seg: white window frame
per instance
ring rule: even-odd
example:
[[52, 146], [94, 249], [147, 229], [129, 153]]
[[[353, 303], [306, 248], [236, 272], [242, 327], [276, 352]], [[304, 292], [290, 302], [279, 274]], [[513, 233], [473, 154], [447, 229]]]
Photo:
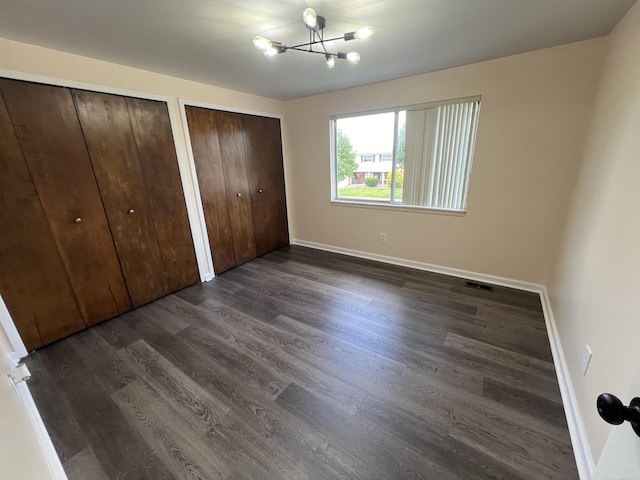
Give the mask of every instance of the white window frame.
[[[331, 204], [335, 206], [344, 206], [387, 209], [425, 213], [431, 213], [458, 216], [464, 216], [467, 211], [467, 201], [471, 183], [470, 180], [474, 156], [475, 142], [477, 136], [478, 122], [481, 105], [481, 96], [479, 95], [425, 103], [350, 113], [330, 116], [330, 151], [331, 159], [330, 163], [331, 177]], [[465, 203], [462, 209], [448, 209], [423, 206], [404, 205], [395, 200], [395, 182], [392, 182], [389, 200], [381, 199], [367, 199], [339, 197], [338, 193], [336, 144], [337, 134], [337, 120], [341, 119], [394, 112], [396, 116], [394, 126], [393, 158], [392, 175], [395, 179], [397, 149], [398, 113], [404, 111], [427, 109], [450, 104], [470, 102], [475, 101], [480, 103], [470, 147], [470, 151], [465, 198]]]

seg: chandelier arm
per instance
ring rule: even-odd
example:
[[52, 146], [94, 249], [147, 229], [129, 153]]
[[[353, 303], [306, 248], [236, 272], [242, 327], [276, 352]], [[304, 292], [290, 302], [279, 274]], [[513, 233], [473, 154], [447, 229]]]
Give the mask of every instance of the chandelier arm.
[[345, 40], [344, 35], [343, 35], [341, 36], [340, 36], [324, 40], [322, 41], [327, 42], [339, 40]]
[[319, 31], [314, 32], [314, 40], [321, 45], [323, 49], [326, 53], [326, 47], [325, 49], [323, 35], [324, 31], [323, 30], [319, 30]]
[[341, 40], [345, 37], [341, 36], [325, 40], [313, 40], [309, 42], [296, 45], [292, 47], [287, 48], [310, 47], [313, 45], [320, 44], [332, 41]]
[[[286, 51], [287, 50], [295, 50], [304, 52], [309, 53], [315, 53], [317, 54], [334, 56], [340, 59], [339, 54], [335, 53], [321, 51], [313, 50], [308, 50], [304, 48], [300, 48], [296, 47], [284, 47]], [[301, 46], [306, 46], [306, 44], [305, 44]]]
[[291, 47], [287, 47], [289, 48], [293, 48], [310, 47], [310, 50], [306, 50], [308, 51], [312, 51], [311, 48], [314, 45], [320, 44], [323, 42], [319, 41], [311, 41], [311, 42], [295, 45]]

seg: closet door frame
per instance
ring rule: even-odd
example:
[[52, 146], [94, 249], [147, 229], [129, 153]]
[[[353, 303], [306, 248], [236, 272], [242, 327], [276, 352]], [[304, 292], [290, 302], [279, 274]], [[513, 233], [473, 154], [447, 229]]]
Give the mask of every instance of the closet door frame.
[[[186, 145], [190, 166], [194, 181], [199, 212], [201, 216], [201, 221], [204, 228], [202, 233], [205, 240], [205, 247], [211, 272], [213, 272], [213, 260], [204, 215], [204, 210], [197, 177], [194, 157], [186, 113], [186, 106], [197, 107], [226, 112], [253, 115], [278, 119], [280, 120], [280, 138], [283, 149], [282, 154], [285, 183], [285, 200], [287, 211], [289, 211], [289, 196], [287, 176], [287, 161], [284, 147], [285, 143], [283, 124], [283, 116], [279, 114], [239, 108], [222, 105], [179, 98], [180, 112], [186, 139]], [[287, 215], [287, 224], [289, 235], [291, 234], [290, 215]]]
[[[187, 145], [191, 145], [185, 136], [186, 126], [184, 118], [184, 108], [177, 97], [155, 94], [134, 90], [100, 85], [48, 76], [15, 71], [0, 68], [0, 77], [55, 86], [64, 87], [150, 100], [165, 102], [168, 109], [174, 145], [176, 152], [180, 177], [183, 189], [199, 274], [201, 282], [211, 280], [214, 276], [204, 216], [200, 199], [194, 162], [187, 154]], [[27, 350], [10, 316], [4, 315], [0, 312], [0, 323], [7, 335], [16, 359], [27, 357]]]

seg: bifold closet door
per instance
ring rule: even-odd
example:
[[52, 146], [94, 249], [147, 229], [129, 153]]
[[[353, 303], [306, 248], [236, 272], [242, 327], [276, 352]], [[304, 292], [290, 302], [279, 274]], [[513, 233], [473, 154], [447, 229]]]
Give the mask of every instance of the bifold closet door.
[[256, 250], [251, 200], [244, 145], [242, 120], [240, 115], [227, 112], [216, 112], [221, 155], [228, 202], [233, 236], [233, 244], [236, 264], [244, 263], [256, 257]]
[[1, 243], [2, 295], [28, 349], [37, 348], [130, 309], [131, 305], [109, 227], [69, 89], [12, 80], [0, 79], [0, 89], [4, 103], [2, 129], [3, 146], [2, 154], [7, 170], [2, 172], [1, 213]]
[[242, 123], [239, 115], [202, 108], [187, 106], [186, 112], [193, 154], [196, 168], [215, 272], [220, 273], [255, 257], [256, 253], [252, 219], [250, 192], [246, 167]]
[[[46, 343], [49, 338], [61, 338], [74, 331], [84, 328], [84, 322], [76, 305], [71, 286], [24, 159], [4, 102], [0, 99], [0, 232], [0, 269], [0, 292], [28, 349], [36, 348]], [[65, 319], [62, 323], [55, 319]]]
[[[144, 124], [149, 119], [158, 120], [159, 110], [154, 102], [74, 89], [73, 94], [82, 129], [111, 229], [133, 306], [137, 307], [197, 281], [197, 269], [184, 198], [178, 172], [177, 162], [168, 124], [162, 121], [157, 124]], [[168, 135], [160, 144], [156, 143], [157, 136]]]
[[152, 211], [152, 215], [169, 290], [173, 292], [194, 284], [200, 281], [193, 241], [175, 147], [167, 104], [163, 102], [134, 98], [126, 98], [146, 188]]
[[284, 174], [280, 123], [280, 119], [248, 115], [241, 115], [242, 120], [248, 175], [252, 202], [253, 226], [255, 234], [256, 254], [261, 255], [285, 246], [289, 244]]
[[272, 118], [220, 111], [198, 107], [186, 106], [186, 113], [189, 132], [213, 259], [215, 272], [219, 273], [254, 258], [289, 244], [280, 121]]

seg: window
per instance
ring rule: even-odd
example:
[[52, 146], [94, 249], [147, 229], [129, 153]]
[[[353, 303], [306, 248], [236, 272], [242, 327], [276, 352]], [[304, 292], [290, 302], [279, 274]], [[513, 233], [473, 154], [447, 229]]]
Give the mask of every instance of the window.
[[[480, 104], [480, 97], [470, 98], [406, 107], [380, 112], [332, 117], [332, 127], [334, 147], [332, 163], [334, 172], [334, 181], [332, 197], [333, 201], [420, 208], [459, 212], [466, 211], [467, 196]], [[372, 161], [377, 154], [381, 162], [363, 164]], [[361, 164], [355, 160], [357, 155], [361, 155]], [[380, 181], [376, 183], [370, 177], [377, 177]]]

